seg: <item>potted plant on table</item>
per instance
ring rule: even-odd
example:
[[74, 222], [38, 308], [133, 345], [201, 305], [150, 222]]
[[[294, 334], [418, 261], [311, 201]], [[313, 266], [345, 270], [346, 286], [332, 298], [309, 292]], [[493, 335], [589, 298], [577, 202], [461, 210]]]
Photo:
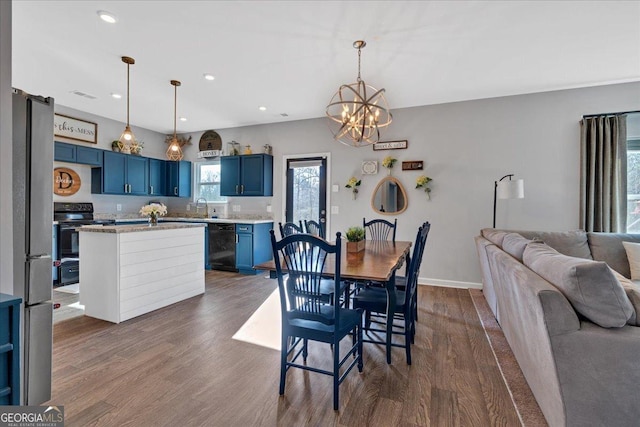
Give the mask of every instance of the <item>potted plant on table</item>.
[[365, 232], [364, 228], [356, 226], [348, 228], [346, 232], [347, 244], [347, 253], [362, 252], [365, 248]]

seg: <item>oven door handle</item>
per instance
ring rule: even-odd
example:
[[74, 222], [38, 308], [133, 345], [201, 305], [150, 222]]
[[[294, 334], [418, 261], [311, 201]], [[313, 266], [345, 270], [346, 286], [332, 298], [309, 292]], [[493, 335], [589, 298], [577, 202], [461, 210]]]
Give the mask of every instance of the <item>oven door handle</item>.
[[45, 259], [51, 259], [51, 254], [40, 254], [36, 255], [30, 255], [26, 258], [30, 261], [32, 260]]

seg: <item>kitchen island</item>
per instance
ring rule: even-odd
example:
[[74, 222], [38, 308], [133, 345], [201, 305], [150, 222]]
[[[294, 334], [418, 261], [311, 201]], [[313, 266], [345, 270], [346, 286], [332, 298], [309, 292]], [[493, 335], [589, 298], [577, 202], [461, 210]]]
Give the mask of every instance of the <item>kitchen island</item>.
[[118, 323], [197, 295], [204, 293], [204, 224], [180, 223], [167, 222], [152, 226], [144, 224], [96, 226], [84, 226], [79, 228], [80, 252], [80, 281], [81, 285], [80, 302], [85, 308], [85, 315], [111, 322]]

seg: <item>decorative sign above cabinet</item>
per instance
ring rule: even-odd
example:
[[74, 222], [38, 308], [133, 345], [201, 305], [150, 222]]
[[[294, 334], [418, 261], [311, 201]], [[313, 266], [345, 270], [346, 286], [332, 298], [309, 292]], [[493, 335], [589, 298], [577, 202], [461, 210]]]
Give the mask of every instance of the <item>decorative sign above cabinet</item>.
[[97, 144], [97, 130], [98, 124], [56, 113], [54, 116], [54, 134], [57, 136], [73, 140]]
[[222, 142], [221, 138], [218, 133], [213, 130], [207, 130], [201, 137], [199, 143], [199, 151], [197, 157], [202, 158], [218, 157], [222, 155]]
[[78, 174], [73, 170], [69, 168], [60, 167], [53, 170], [53, 193], [60, 196], [70, 196], [78, 192], [81, 186], [81, 180]]

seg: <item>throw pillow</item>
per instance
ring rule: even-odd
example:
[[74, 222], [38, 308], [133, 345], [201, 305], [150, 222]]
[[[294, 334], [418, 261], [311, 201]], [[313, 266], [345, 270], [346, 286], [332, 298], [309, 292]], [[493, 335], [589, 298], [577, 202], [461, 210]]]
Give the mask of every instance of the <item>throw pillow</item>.
[[605, 262], [595, 261], [572, 257], [561, 254], [544, 243], [530, 242], [525, 249], [523, 259], [525, 265], [559, 289], [578, 312], [594, 323], [607, 328], [624, 326], [633, 315], [635, 311], [622, 286], [613, 274]]
[[625, 249], [627, 256], [630, 268], [631, 278], [633, 280], [640, 280], [640, 243], [635, 243], [623, 241], [622, 243]]
[[502, 246], [503, 250], [521, 262], [522, 262], [523, 253], [527, 245], [532, 240], [529, 240], [516, 233], [509, 233], [504, 237]]
[[488, 240], [500, 247], [502, 247], [504, 237], [510, 233], [503, 231], [489, 228], [481, 229], [481, 235]]
[[616, 271], [610, 268], [615, 277], [616, 277], [623, 287], [627, 295], [635, 310], [635, 314], [628, 320], [627, 324], [634, 326], [640, 326], [640, 282], [632, 281]]

